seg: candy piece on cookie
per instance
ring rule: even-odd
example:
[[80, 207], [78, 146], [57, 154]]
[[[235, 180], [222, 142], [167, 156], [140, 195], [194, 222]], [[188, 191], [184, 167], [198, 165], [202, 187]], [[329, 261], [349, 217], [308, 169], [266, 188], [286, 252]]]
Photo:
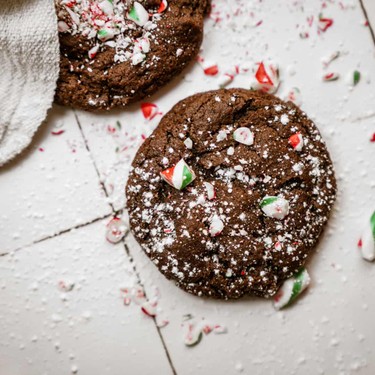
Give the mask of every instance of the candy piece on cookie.
[[187, 164], [182, 158], [174, 167], [169, 168], [165, 170], [160, 173], [163, 180], [173, 187], [179, 190], [183, 189], [191, 183], [193, 182], [196, 177], [194, 172]]
[[285, 199], [281, 197], [273, 196], [266, 196], [261, 200], [260, 205], [260, 207], [266, 216], [277, 219], [281, 220], [283, 219], [288, 215], [289, 211], [289, 202]]

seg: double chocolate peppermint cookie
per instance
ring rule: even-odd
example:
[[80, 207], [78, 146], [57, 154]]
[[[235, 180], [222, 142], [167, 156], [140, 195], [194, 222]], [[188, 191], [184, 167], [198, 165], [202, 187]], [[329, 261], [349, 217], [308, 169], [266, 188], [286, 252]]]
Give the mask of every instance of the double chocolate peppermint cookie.
[[204, 16], [209, 10], [210, 0], [78, 0], [55, 0], [59, 23], [58, 22], [61, 54], [60, 75], [57, 86], [56, 99], [58, 103], [90, 110], [108, 109], [129, 104], [150, 95], [173, 78], [197, 55], [202, 41]]
[[269, 94], [239, 89], [213, 91], [195, 95], [180, 102], [163, 118], [159, 126], [140, 148], [134, 160], [127, 186], [128, 207], [132, 232], [147, 254], [165, 276], [190, 293], [219, 298], [236, 298], [246, 295], [271, 296], [275, 294], [282, 282], [296, 273], [308, 260], [328, 219], [336, 194], [336, 185], [332, 163], [319, 131], [312, 121], [293, 103], [283, 101]]

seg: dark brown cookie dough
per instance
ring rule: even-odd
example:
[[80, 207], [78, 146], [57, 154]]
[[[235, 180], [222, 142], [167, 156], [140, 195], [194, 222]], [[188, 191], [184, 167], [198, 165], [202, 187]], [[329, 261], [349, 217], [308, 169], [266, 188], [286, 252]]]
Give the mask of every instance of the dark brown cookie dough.
[[[138, 0], [140, 1], [110, 0], [55, 0], [59, 23], [60, 49], [61, 53], [60, 72], [55, 99], [60, 104], [91, 110], [104, 110], [126, 105], [149, 96], [179, 73], [198, 53], [203, 37], [203, 22], [210, 6], [210, 0]], [[134, 23], [132, 14], [142, 19]], [[148, 21], [141, 18], [149, 13]]]
[[[128, 207], [132, 232], [147, 254], [165, 276], [190, 293], [219, 298], [236, 298], [250, 294], [266, 297], [274, 295], [282, 282], [302, 267], [312, 253], [329, 216], [336, 195], [336, 184], [332, 163], [319, 131], [311, 120], [291, 102], [286, 103], [272, 95], [241, 89], [213, 91], [195, 95], [180, 102], [162, 119], [159, 126], [140, 148], [134, 160], [127, 186]], [[182, 158], [194, 172], [197, 178], [181, 191], [171, 186], [160, 177], [161, 172], [176, 165]], [[244, 144], [234, 139], [234, 132], [240, 128], [248, 128], [253, 134], [253, 144]], [[263, 198], [272, 196], [282, 201], [273, 213], [272, 205], [260, 208]], [[215, 198], [208, 194], [206, 182], [214, 186]]]

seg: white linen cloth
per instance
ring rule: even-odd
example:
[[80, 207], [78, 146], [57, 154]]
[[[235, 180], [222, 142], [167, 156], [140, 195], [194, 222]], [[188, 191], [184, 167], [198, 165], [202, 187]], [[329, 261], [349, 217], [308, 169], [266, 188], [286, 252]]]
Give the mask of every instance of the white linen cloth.
[[13, 158], [29, 145], [34, 134], [45, 118], [48, 110], [52, 106], [59, 70], [59, 45], [57, 27], [57, 20], [53, 0], [0, 0], [0, 166]]

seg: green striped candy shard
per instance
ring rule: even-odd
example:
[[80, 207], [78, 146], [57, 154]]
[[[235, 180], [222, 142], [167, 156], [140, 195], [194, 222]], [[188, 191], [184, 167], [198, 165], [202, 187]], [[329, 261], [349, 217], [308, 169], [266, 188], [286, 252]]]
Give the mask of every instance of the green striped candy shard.
[[101, 29], [98, 31], [98, 35], [101, 36], [106, 36], [108, 34], [106, 30], [105, 29]]
[[370, 219], [370, 223], [372, 234], [375, 242], [375, 211], [374, 211]]
[[356, 70], [355, 72], [354, 70], [353, 77], [353, 81], [354, 85], [358, 84], [360, 80], [361, 76], [361, 73], [360, 72]]
[[139, 22], [140, 20], [135, 8], [135, 6], [133, 6], [129, 13], [130, 18]]
[[268, 205], [273, 203], [278, 200], [278, 197], [267, 197], [265, 198], [261, 201], [260, 206], [262, 208]]
[[183, 173], [182, 184], [180, 189], [182, 190], [183, 189], [190, 184], [193, 180], [193, 175], [189, 168], [185, 165], [184, 165], [183, 169]]
[[292, 303], [298, 296], [301, 292], [303, 284], [303, 279], [305, 271], [305, 270], [303, 267], [294, 277], [294, 281], [291, 298], [290, 299], [288, 305]]

